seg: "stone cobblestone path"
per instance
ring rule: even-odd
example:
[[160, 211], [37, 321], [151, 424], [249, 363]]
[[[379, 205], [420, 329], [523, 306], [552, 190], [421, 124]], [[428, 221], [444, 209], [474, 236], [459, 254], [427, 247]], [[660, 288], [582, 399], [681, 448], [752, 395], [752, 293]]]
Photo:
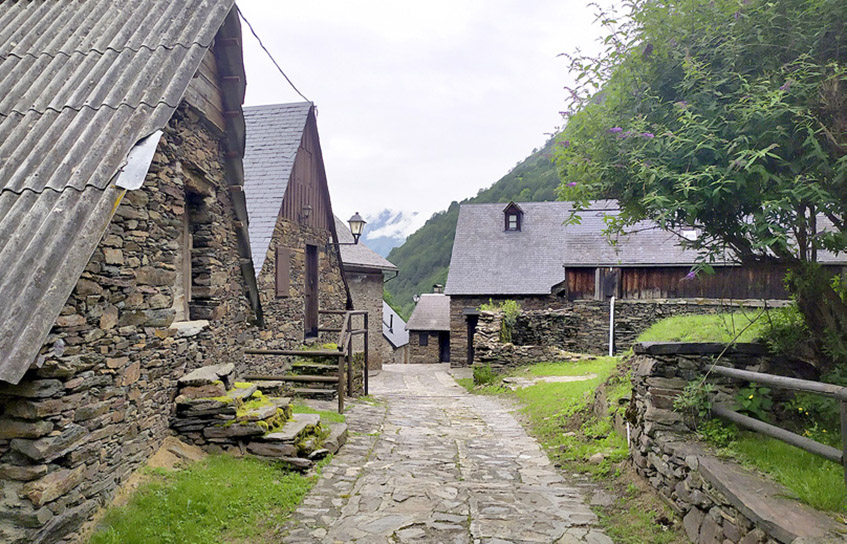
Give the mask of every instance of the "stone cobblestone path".
[[371, 394], [381, 402], [373, 405], [357, 402], [347, 413], [351, 434], [347, 444], [324, 470], [322, 476], [283, 529], [283, 543], [394, 543], [505, 544], [509, 543], [606, 544], [613, 542], [595, 527], [596, 517], [585, 503], [579, 488], [566, 482], [549, 461], [535, 440], [528, 436], [500, 399], [469, 394], [448, 375], [448, 365], [389, 365], [371, 381]]

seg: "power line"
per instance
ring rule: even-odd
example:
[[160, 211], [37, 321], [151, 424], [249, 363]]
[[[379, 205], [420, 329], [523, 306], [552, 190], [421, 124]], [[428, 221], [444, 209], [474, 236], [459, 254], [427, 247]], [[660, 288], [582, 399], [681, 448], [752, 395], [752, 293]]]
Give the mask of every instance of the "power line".
[[241, 18], [247, 25], [253, 35], [257, 40], [260, 46], [265, 52], [276, 67], [295, 92], [307, 102], [311, 102], [304, 94], [299, 91], [274, 58], [270, 51], [266, 48], [251, 24], [246, 18], [241, 10], [236, 6], [238, 13]]

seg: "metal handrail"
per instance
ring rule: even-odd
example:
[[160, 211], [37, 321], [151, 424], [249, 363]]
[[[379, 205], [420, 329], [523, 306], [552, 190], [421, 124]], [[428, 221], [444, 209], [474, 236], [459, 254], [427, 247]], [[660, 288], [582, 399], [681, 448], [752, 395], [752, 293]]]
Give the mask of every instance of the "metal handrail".
[[834, 462], [841, 464], [844, 469], [844, 481], [847, 486], [847, 387], [843, 387], [814, 381], [735, 369], [721, 366], [713, 366], [709, 372], [727, 377], [789, 390], [815, 393], [837, 399], [840, 404], [840, 418], [842, 446], [840, 450], [784, 429], [741, 414], [724, 405], [716, 405], [711, 408], [713, 413], [740, 426], [784, 442]]

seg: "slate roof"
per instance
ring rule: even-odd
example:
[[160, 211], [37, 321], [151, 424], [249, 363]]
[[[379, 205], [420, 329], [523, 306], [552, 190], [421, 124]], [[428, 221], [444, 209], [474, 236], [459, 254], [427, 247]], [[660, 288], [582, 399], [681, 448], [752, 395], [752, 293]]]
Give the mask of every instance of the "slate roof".
[[28, 2], [4, 2], [0, 15], [0, 271], [0, 380], [17, 383], [31, 364], [100, 239], [124, 192], [113, 184], [136, 143], [166, 126], [217, 32], [234, 5], [234, 0], [184, 0], [179, 2], [86, 0], [71, 3], [36, 0]]
[[383, 301], [383, 334], [385, 337], [394, 348], [399, 348], [409, 343], [409, 333], [406, 327], [406, 323], [387, 303]]
[[407, 331], [450, 331], [450, 297], [443, 294], [427, 293], [429, 294], [422, 294], [406, 326]]
[[[397, 267], [366, 246], [361, 240], [358, 244], [352, 245], [341, 245], [340, 248], [342, 263], [346, 269], [357, 270], [396, 271]], [[334, 218], [339, 242], [343, 244], [352, 244], [354, 239], [347, 223], [336, 216]]]
[[259, 275], [264, 263], [291, 174], [297, 151], [301, 143], [308, 116], [313, 107], [312, 102], [303, 102], [249, 107], [243, 108], [247, 127], [244, 163], [244, 184], [249, 222], [249, 230], [255, 274]]
[[[550, 294], [552, 287], [564, 280], [564, 267], [692, 266], [696, 261], [698, 252], [678, 246], [678, 236], [662, 230], [652, 222], [643, 221], [630, 228], [631, 234], [619, 237], [615, 246], [601, 233], [606, 228], [605, 215], [616, 215], [618, 208], [614, 200], [593, 201], [588, 209], [580, 212], [581, 224], [562, 225], [572, 210], [570, 202], [551, 202], [519, 203], [524, 212], [520, 231], [503, 231], [505, 204], [462, 204], [460, 209], [445, 293], [449, 295], [531, 295]], [[843, 262], [845, 257], [838, 258], [825, 252], [819, 252], [820, 262]], [[729, 258], [724, 264], [732, 264]]]

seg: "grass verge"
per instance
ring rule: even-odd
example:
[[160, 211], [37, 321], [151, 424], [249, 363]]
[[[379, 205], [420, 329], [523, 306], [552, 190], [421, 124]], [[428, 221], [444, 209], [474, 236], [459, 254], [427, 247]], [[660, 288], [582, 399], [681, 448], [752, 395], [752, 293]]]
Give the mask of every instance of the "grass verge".
[[[762, 319], [755, 320], [759, 312], [738, 312], [721, 314], [674, 316], [658, 321], [638, 336], [638, 342], [730, 342], [741, 332], [736, 342], [753, 342], [758, 340], [766, 329], [766, 320]], [[752, 325], [741, 333], [743, 329], [753, 321]]]
[[[618, 401], [629, 396], [630, 390], [628, 366], [617, 358], [601, 357], [577, 362], [541, 363], [513, 371], [512, 376], [581, 376], [595, 374], [595, 378], [572, 382], [541, 382], [513, 391], [502, 386], [500, 380], [484, 386], [474, 386], [473, 379], [458, 379], [458, 383], [475, 394], [494, 394], [515, 399], [519, 402], [521, 419], [528, 432], [538, 440], [558, 467], [570, 474], [579, 473], [592, 475], [611, 499], [595, 508], [604, 530], [618, 544], [682, 544], [688, 542], [680, 523], [670, 510], [624, 461], [628, 455], [626, 439], [613, 430], [612, 416], [623, 408]], [[600, 418], [594, 414], [595, 394], [599, 386], [603, 387], [608, 408]]]
[[292, 413], [299, 413], [316, 414], [320, 415], [321, 422], [325, 424], [330, 423], [342, 423], [346, 421], [346, 417], [342, 414], [340, 414], [335, 411], [320, 410], [312, 408], [304, 404], [298, 402], [291, 405], [292, 409]]
[[736, 459], [749, 468], [758, 469], [771, 477], [795, 493], [798, 499], [816, 509], [830, 512], [847, 513], [847, 489], [844, 484], [843, 468], [838, 464], [827, 460], [775, 439], [748, 432], [741, 432], [721, 453]]
[[135, 492], [126, 506], [109, 510], [99, 525], [99, 529], [90, 539], [90, 544], [194, 544], [269, 543], [278, 541], [277, 528], [299, 503], [315, 481], [315, 477], [289, 471], [280, 464], [249, 458], [236, 458], [225, 455], [218, 455], [176, 471], [149, 469], [149, 480]]

